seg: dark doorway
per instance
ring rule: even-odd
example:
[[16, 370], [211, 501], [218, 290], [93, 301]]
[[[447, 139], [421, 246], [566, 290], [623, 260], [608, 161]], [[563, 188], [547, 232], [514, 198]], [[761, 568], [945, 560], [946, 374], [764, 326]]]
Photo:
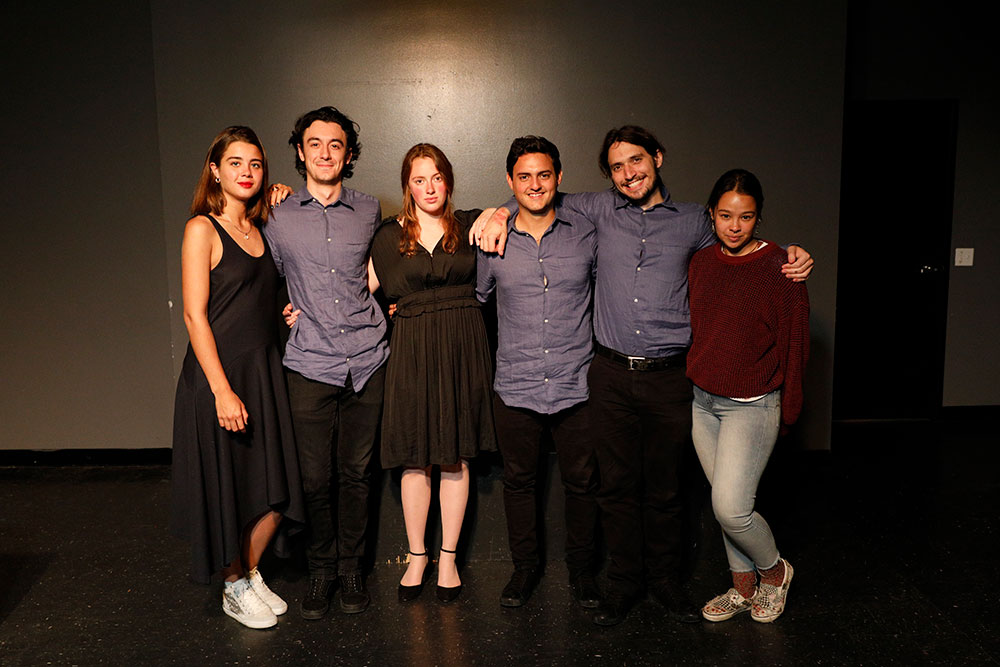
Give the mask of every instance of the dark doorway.
[[839, 254], [833, 414], [834, 420], [932, 418], [941, 408], [954, 183], [957, 118], [957, 102], [949, 100], [853, 101], [846, 105]]

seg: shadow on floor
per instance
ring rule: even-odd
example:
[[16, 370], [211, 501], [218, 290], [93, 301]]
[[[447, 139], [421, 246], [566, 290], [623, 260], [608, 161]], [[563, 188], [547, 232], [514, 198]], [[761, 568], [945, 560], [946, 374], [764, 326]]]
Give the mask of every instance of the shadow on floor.
[[53, 558], [53, 553], [0, 553], [0, 572], [4, 573], [0, 579], [0, 624], [1, 626], [9, 614], [20, 605], [23, 600], [42, 578]]

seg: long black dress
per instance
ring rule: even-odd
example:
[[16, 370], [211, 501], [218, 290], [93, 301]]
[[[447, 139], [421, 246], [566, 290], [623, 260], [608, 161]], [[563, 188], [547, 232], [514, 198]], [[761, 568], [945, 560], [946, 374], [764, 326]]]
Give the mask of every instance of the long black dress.
[[460, 211], [456, 213], [460, 226], [458, 251], [452, 255], [444, 252], [440, 241], [431, 253], [418, 244], [415, 257], [400, 255], [401, 226], [395, 218], [387, 218], [376, 233], [371, 251], [376, 274], [388, 301], [397, 303], [387, 371], [383, 409], [381, 461], [384, 468], [452, 465], [486, 451], [496, 451], [492, 406], [492, 365], [479, 303], [475, 298], [476, 253], [465, 241], [473, 216]]
[[243, 402], [249, 415], [246, 433], [233, 433], [219, 426], [214, 395], [189, 343], [177, 387], [174, 418], [171, 528], [175, 534], [190, 541], [192, 552], [191, 578], [206, 584], [212, 575], [239, 558], [242, 532], [252, 521], [272, 509], [285, 515], [284, 531], [305, 523], [300, 477], [285, 380], [277, 344], [276, 295], [279, 277], [265, 239], [265, 251], [259, 258], [247, 254], [214, 219], [208, 216], [222, 240], [223, 257], [211, 271], [208, 317], [221, 362], [232, 389]]

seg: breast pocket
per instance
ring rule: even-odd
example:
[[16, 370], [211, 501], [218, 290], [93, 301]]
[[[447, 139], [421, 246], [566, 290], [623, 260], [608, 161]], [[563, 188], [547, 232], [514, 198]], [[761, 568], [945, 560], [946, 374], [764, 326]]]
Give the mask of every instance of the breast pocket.
[[546, 259], [545, 275], [548, 281], [548, 289], [569, 290], [585, 295], [591, 281], [592, 269], [592, 258], [575, 256], [569, 257], [561, 257], [557, 256]]
[[367, 259], [370, 245], [368, 241], [345, 241], [338, 250], [337, 255], [337, 259], [342, 268], [345, 273], [353, 278], [359, 278], [367, 275]]
[[653, 243], [647, 245], [648, 255], [641, 265], [646, 278], [652, 280], [659, 291], [666, 295], [686, 296], [687, 292], [688, 266], [692, 250], [687, 246], [679, 246]]

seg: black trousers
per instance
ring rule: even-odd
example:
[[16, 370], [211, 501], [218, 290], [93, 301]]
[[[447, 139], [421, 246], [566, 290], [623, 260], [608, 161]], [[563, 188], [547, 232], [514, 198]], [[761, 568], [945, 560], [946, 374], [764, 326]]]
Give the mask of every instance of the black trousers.
[[650, 583], [667, 580], [679, 583], [683, 541], [683, 513], [679, 474], [684, 454], [690, 442], [692, 387], [683, 367], [651, 371], [631, 371], [598, 355], [593, 361], [588, 376], [600, 479], [598, 499], [610, 561], [606, 577], [614, 590], [624, 595], [637, 595], [642, 591], [645, 576]]
[[364, 553], [368, 514], [368, 500], [371, 478], [370, 463], [381, 415], [385, 370], [384, 365], [371, 376], [362, 391], [355, 393], [350, 376], [344, 388], [309, 379], [294, 371], [287, 370], [288, 388], [309, 526], [307, 553], [309, 571], [312, 576], [332, 577], [358, 570]]
[[594, 564], [595, 536], [597, 517], [596, 491], [597, 487], [596, 467], [588, 406], [586, 402], [571, 407], [554, 414], [543, 414], [528, 409], [508, 407], [498, 396], [494, 396], [494, 410], [497, 437], [504, 464], [503, 480], [505, 509], [510, 549], [515, 568], [540, 566], [536, 523], [538, 514], [536, 478], [541, 460], [544, 434], [549, 431], [555, 444], [565, 496], [566, 547], [565, 558], [571, 577], [590, 571]]

